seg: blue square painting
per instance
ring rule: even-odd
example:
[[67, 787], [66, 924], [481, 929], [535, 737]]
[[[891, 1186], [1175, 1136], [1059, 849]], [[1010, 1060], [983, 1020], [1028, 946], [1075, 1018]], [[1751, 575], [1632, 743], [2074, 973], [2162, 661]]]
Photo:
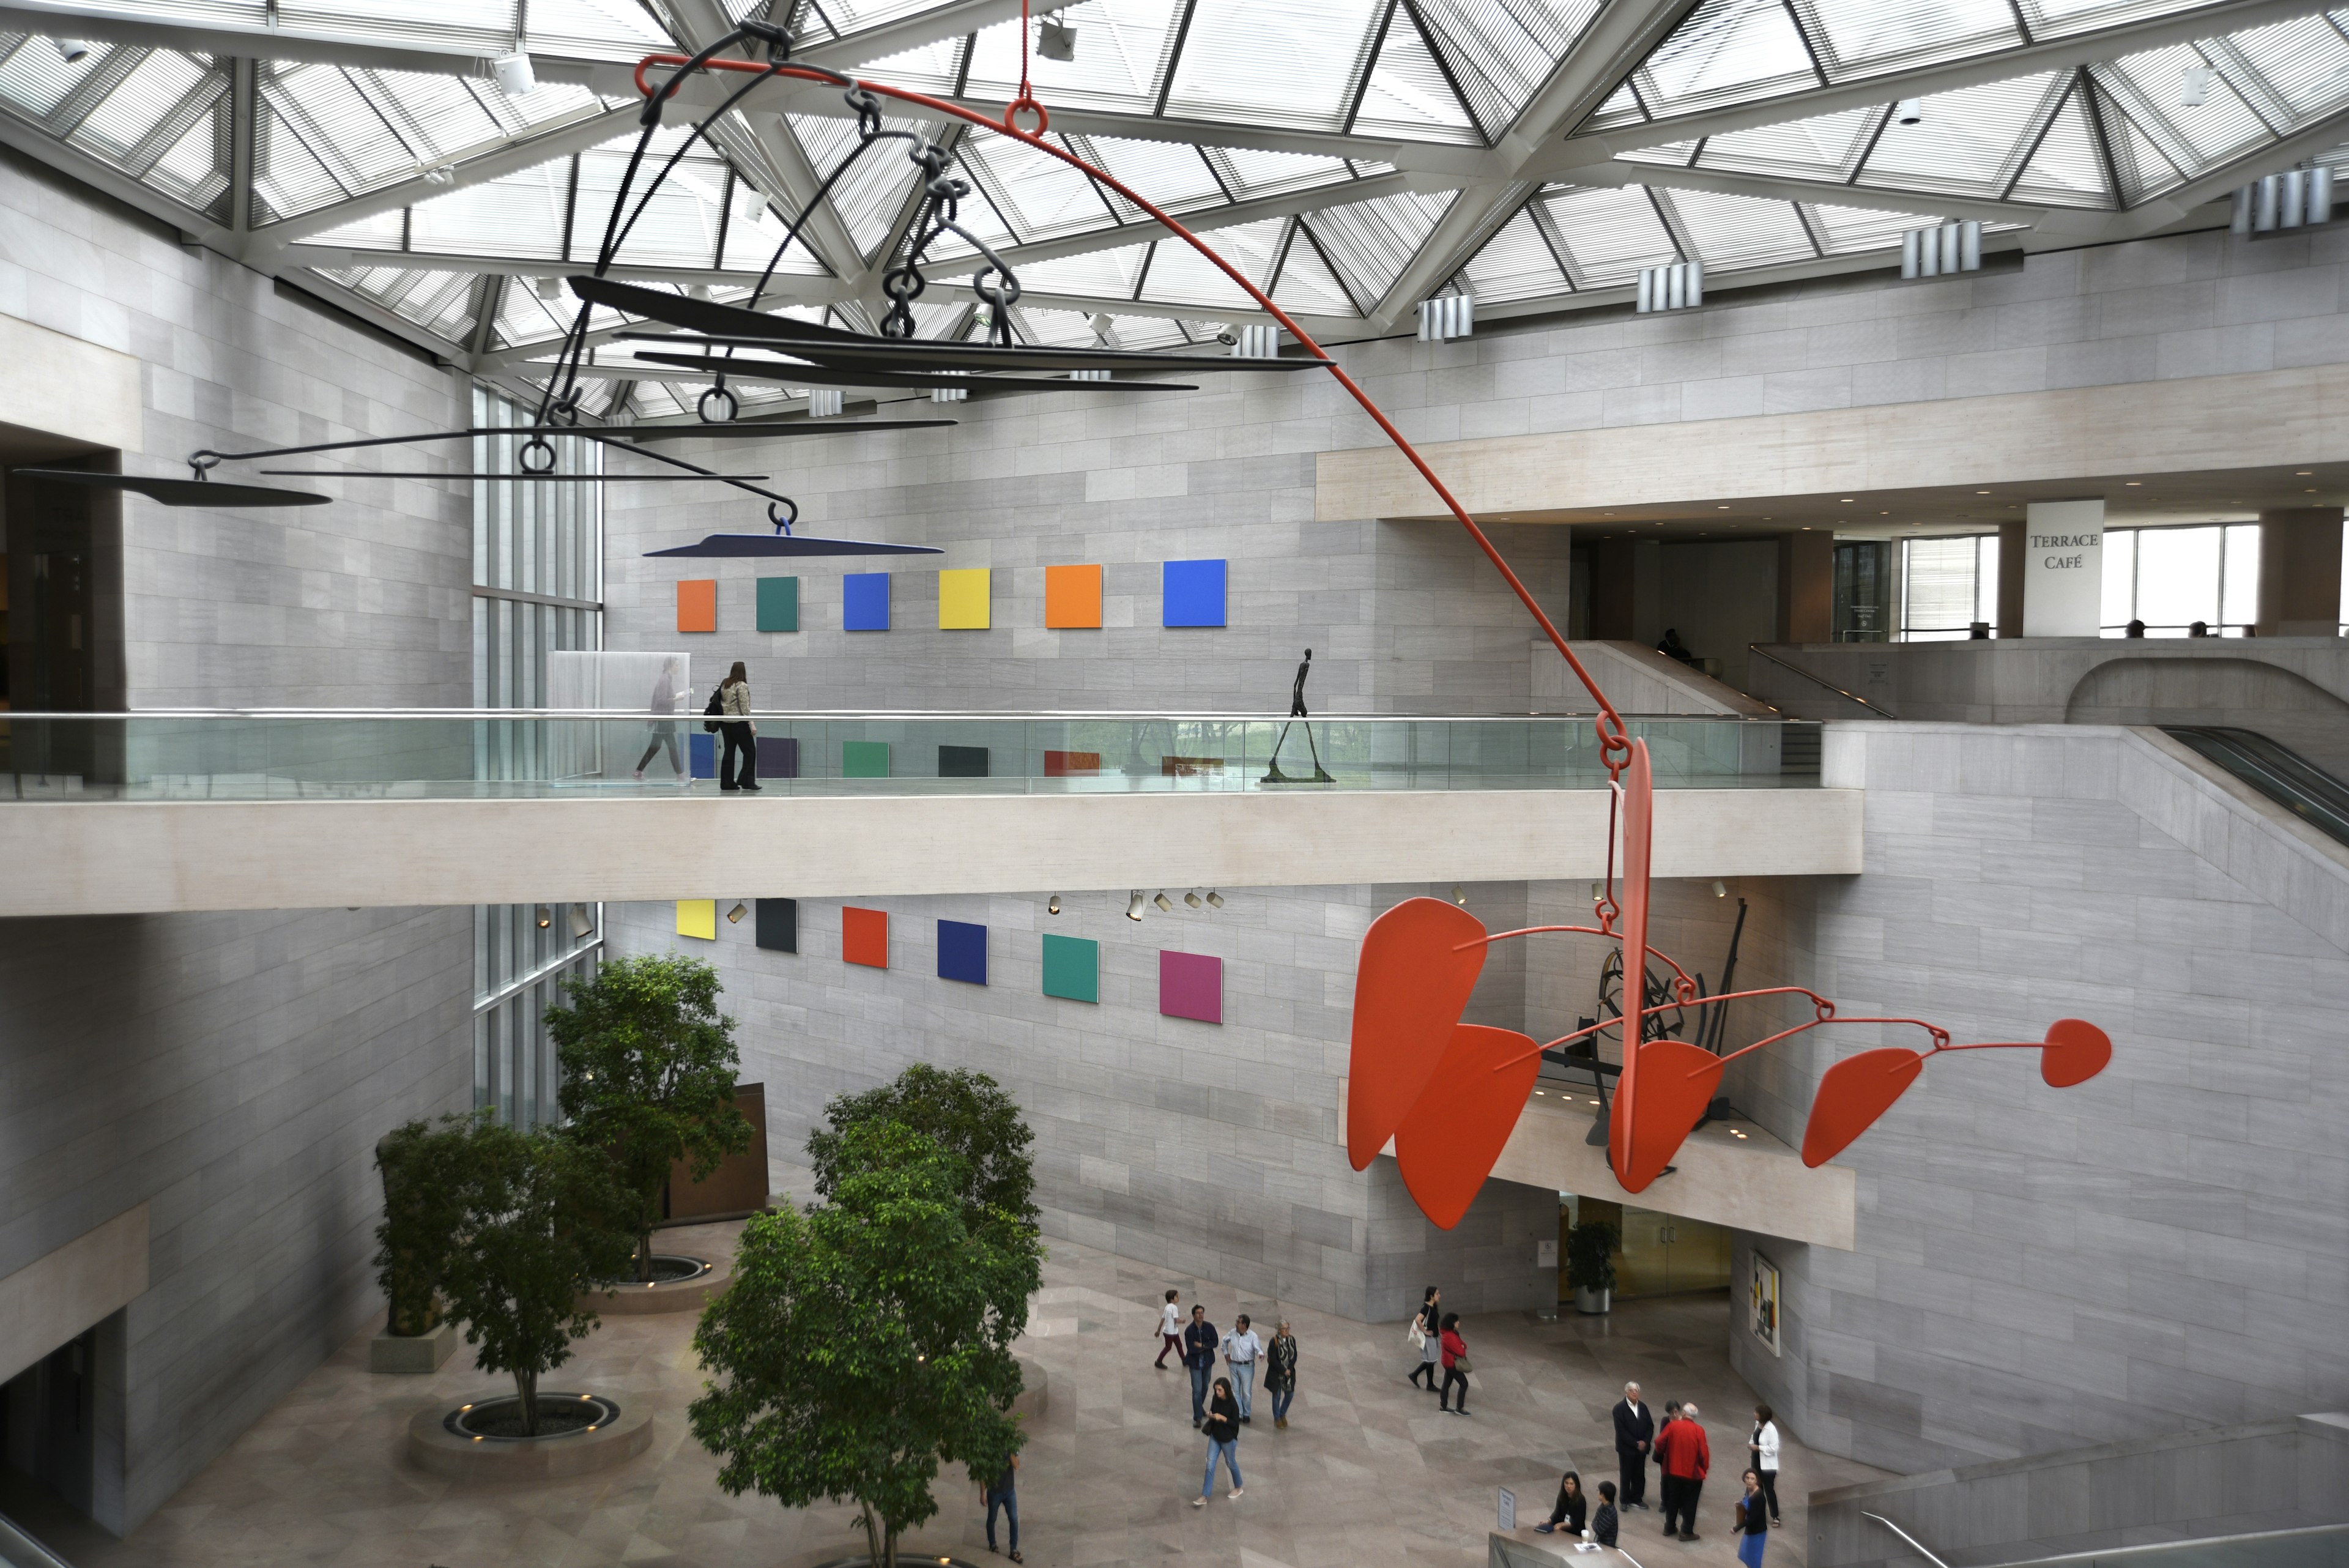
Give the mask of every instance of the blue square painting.
[[941, 978], [985, 986], [988, 982], [987, 965], [987, 926], [940, 919], [937, 922], [937, 975]]
[[1163, 562], [1162, 566], [1163, 626], [1169, 628], [1197, 627], [1221, 628], [1226, 625], [1226, 597], [1227, 562], [1224, 558]]
[[890, 574], [886, 573], [846, 574], [843, 577], [843, 629], [850, 631], [885, 631], [890, 628]]
[[697, 779], [716, 777], [718, 758], [717, 744], [719, 737], [705, 732], [696, 732], [688, 735], [690, 775]]

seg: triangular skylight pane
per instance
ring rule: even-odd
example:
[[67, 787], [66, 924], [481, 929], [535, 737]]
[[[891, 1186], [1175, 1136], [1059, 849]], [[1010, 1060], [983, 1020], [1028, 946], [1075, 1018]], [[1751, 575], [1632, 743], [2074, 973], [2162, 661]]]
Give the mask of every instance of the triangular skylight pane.
[[1845, 81], [1974, 56], [2024, 44], [2008, 0], [1790, 0], [1795, 11], [1816, 46], [1822, 68], [1831, 81]]
[[1873, 187], [1994, 196], [2002, 192], [2028, 154], [2030, 135], [2052, 110], [2051, 97], [2068, 90], [2069, 73], [2047, 72], [1964, 88], [1922, 99], [1922, 118], [1917, 124], [1889, 123], [1868, 154], [1857, 182]]
[[[1077, 32], [1075, 59], [1053, 62], [1030, 51], [1030, 77], [1036, 97], [1049, 106], [1065, 105], [1147, 114], [1154, 109], [1160, 90], [1159, 75], [1178, 7], [1174, 0], [1086, 0], [1058, 9], [1059, 19]], [[966, 96], [983, 101], [1002, 103], [1017, 94], [1020, 65], [1020, 23], [1014, 18], [979, 31], [973, 52]], [[1198, 21], [1195, 20], [1191, 39], [1196, 44]]]
[[1723, 270], [1814, 258], [1817, 254], [1792, 202], [1702, 191], [1671, 190], [1656, 192], [1677, 214], [1698, 260]]
[[1899, 245], [1906, 230], [1940, 223], [1938, 217], [1876, 209], [1808, 203], [1805, 204], [1828, 254], [1840, 254], [1884, 249]]
[[320, 275], [451, 342], [460, 340], [470, 321], [471, 306], [478, 278], [469, 274], [366, 267], [323, 270]]
[[1702, 144], [1699, 139], [1685, 139], [1651, 147], [1629, 150], [1617, 156], [1625, 161], [1678, 167], [1686, 167], [1697, 152]]
[[1357, 298], [1378, 302], [1418, 251], [1457, 192], [1410, 192], [1331, 208], [1306, 215], [1305, 221]]
[[2034, 39], [2045, 40], [2201, 8], [2220, 9], [2206, 0], [2015, 0]]
[[1640, 123], [1647, 119], [1630, 82], [1627, 80], [1619, 87], [1599, 108], [1584, 122], [1583, 130], [1597, 130]]
[[1441, 67], [1406, 12], [1399, 9], [1392, 19], [1353, 126], [1357, 133], [1480, 145], [1485, 139], [1447, 81]]
[[1514, 121], [1601, 6], [1599, 0], [1419, 0], [1417, 10], [1433, 30], [1489, 136], [1496, 136]]
[[[1069, 148], [1131, 188], [1139, 195], [1168, 213], [1185, 213], [1225, 202], [1224, 187], [1196, 147], [1186, 143], [1102, 137], [1063, 138]], [[1126, 222], [1148, 221], [1141, 210], [1104, 187], [1113, 209]]]
[[1633, 281], [1640, 268], [1681, 259], [1672, 238], [1661, 221], [1645, 190], [1637, 187], [1608, 188], [1554, 187], [1537, 198], [1544, 206], [1559, 249], [1578, 288], [1602, 287]]
[[1088, 175], [1050, 155], [1008, 138], [978, 137], [962, 143], [962, 164], [984, 189], [1023, 243], [1113, 227], [1119, 219]]
[[347, 192], [289, 125], [279, 118], [266, 99], [256, 107], [254, 190], [260, 211], [254, 215], [257, 223], [312, 211], [342, 199]]
[[[226, 90], [226, 77], [211, 72], [196, 57], [160, 49], [150, 54], [74, 128], [68, 140], [116, 166], [138, 173]], [[149, 138], [160, 134], [160, 143], [148, 148]]]
[[886, 57], [860, 64], [855, 72], [861, 77], [940, 96], [952, 95], [961, 76], [961, 60], [967, 39], [961, 36], [937, 39]]
[[[1223, 272], [1180, 241], [1169, 240], [1158, 244], [1142, 289], [1143, 299], [1185, 305], [1195, 304], [1242, 309], [1258, 309], [1252, 298]], [[1261, 288], [1271, 267], [1273, 252], [1288, 220], [1276, 219], [1224, 230], [1204, 236], [1223, 258]]]
[[2082, 88], [2072, 92], [2010, 192], [2011, 200], [2053, 205], [2103, 207], [2114, 204], [2094, 140]]
[[1313, 315], [1349, 317], [1360, 315], [1359, 309], [1304, 234], [1299, 233], [1293, 238], [1272, 295], [1275, 302], [1286, 309]]
[[45, 36], [19, 34], [17, 43], [0, 64], [0, 101], [27, 119], [42, 119], [61, 103], [67, 94], [94, 70], [103, 68], [105, 59], [117, 47], [101, 43], [94, 46], [89, 59], [69, 65]]
[[[733, 210], [726, 227], [725, 250], [719, 265], [728, 269], [756, 272], [765, 270], [790, 231], [793, 214], [765, 201], [753, 186], [738, 178], [733, 188]], [[892, 193], [874, 182], [872, 210], [855, 209], [856, 218], [846, 218], [853, 236], [865, 245], [867, 254], [885, 238], [887, 221], [894, 221], [897, 210], [888, 202], [909, 196], [916, 171], [908, 168], [899, 189]], [[807, 244], [807, 230], [803, 226], [775, 266], [777, 275], [822, 275], [825, 270]], [[885, 140], [864, 156], [868, 161], [881, 158], [887, 149], [904, 147], [902, 142]], [[885, 221], [874, 221], [873, 213], [885, 213]]]
[[1139, 244], [1075, 255], [1026, 263], [1017, 268], [1023, 288], [1044, 294], [1069, 294], [1105, 297], [1131, 297], [1150, 247]]
[[1651, 113], [1661, 118], [1815, 87], [1818, 81], [1803, 38], [1781, 0], [1705, 0], [1640, 66], [1631, 77]]
[[527, 44], [533, 53], [635, 62], [649, 52], [674, 50], [675, 44], [651, 19], [638, 0], [530, 0], [527, 15]]
[[424, 45], [455, 52], [488, 55], [510, 49], [514, 35], [515, 0], [278, 0], [270, 6], [269, 25], [293, 33], [400, 45]]
[[2183, 182], [2184, 179], [2166, 155], [2108, 97], [2102, 101], [2103, 121], [2124, 206], [2134, 205]]
[[[885, 241], [921, 171], [906, 156], [913, 143], [892, 137], [874, 141], [859, 155], [833, 188], [830, 202], [864, 256], [871, 256]], [[790, 115], [785, 118], [820, 177], [829, 177], [860, 143], [856, 121]], [[912, 119], [884, 119], [885, 130], [936, 132], [939, 128]]]
[[556, 161], [473, 186], [462, 187], [415, 205], [409, 211], [409, 248], [420, 253], [537, 258], [559, 264], [561, 260], [570, 183], [568, 162]]
[[1802, 179], [1843, 182], [1849, 177], [1884, 111], [1872, 106], [1721, 134], [1708, 139], [1697, 161], [1700, 167]]
[[217, 108], [193, 122], [172, 146], [145, 172], [144, 180], [191, 206], [206, 210], [227, 189], [228, 172], [220, 167], [221, 140], [211, 115], [221, 112]]
[[2269, 90], [2292, 111], [2296, 123], [2340, 109], [2349, 99], [2349, 42], [2324, 16], [2298, 17], [2229, 36], [2225, 43], [2257, 70]]
[[1230, 187], [1234, 200], [1244, 200], [1340, 183], [1354, 176], [1345, 160], [1323, 155], [1241, 148], [1206, 148], [1205, 151], [1220, 177]]
[[[719, 217], [727, 186], [727, 165], [701, 142], [676, 163], [636, 215], [647, 187], [642, 169], [630, 190], [616, 261], [626, 265], [708, 268], [715, 262]], [[578, 168], [577, 209], [573, 225], [572, 259], [592, 264], [601, 249], [636, 140], [632, 135], [581, 153]], [[647, 161], [658, 169], [688, 132], [666, 127], [655, 134]]]
[[1567, 293], [1572, 288], [1528, 211], [1520, 211], [1462, 269], [1478, 301], [1498, 302]]
[[1370, 35], [1389, 0], [1196, 0], [1166, 110], [1176, 117], [1327, 130], [1340, 130], [1350, 108]]
[[2098, 85], [2183, 173], [2190, 177], [2275, 140], [2271, 131], [2238, 95], [2222, 72], [2210, 78], [2201, 105], [2182, 107], [2178, 88], [2185, 68], [2203, 65], [2203, 57], [2189, 46], [2178, 45], [2091, 66]]

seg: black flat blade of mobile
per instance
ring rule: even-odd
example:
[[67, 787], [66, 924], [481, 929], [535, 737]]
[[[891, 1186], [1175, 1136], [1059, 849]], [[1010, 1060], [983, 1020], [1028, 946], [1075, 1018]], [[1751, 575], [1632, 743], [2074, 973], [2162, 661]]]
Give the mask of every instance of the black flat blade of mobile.
[[807, 386], [1034, 390], [1130, 390], [1187, 391], [1199, 389], [1195, 385], [1126, 379], [1102, 381], [1001, 376], [975, 376], [955, 372], [858, 371], [771, 359], [747, 359], [637, 351], [635, 358], [647, 362], [744, 379]]

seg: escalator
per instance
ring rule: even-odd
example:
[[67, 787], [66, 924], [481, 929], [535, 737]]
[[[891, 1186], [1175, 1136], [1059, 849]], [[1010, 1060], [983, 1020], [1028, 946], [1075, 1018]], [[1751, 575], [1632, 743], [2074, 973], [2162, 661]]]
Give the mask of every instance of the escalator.
[[2257, 732], [2234, 727], [2163, 726], [2163, 731], [2337, 841], [2349, 846], [2349, 784], [2313, 763], [2297, 752]]

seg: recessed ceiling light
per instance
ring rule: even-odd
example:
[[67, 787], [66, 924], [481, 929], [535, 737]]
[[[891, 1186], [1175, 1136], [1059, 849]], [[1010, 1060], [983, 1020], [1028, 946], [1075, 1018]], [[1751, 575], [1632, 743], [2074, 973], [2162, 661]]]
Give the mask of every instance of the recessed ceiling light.
[[1715, 510], [1729, 510], [1730, 508], [1726, 505], [1717, 505]]
[[1974, 493], [1979, 495], [1987, 495], [1992, 493], [1987, 490], [1979, 490]]
[[1812, 525], [1801, 525], [1802, 531], [1811, 531]]
[[2313, 476], [2313, 471], [2295, 471], [2296, 476]]
[[1854, 498], [1839, 498], [1840, 504], [1852, 504]]
[[2137, 487], [2141, 485], [2143, 482], [2125, 482], [2125, 484], [2131, 487]]

